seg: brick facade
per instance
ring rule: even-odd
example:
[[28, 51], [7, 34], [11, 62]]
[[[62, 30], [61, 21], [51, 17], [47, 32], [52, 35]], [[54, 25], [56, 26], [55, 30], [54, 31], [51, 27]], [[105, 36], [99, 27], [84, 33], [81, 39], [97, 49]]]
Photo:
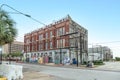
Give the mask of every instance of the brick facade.
[[[54, 24], [49, 24], [51, 25], [46, 26], [43, 28], [41, 28], [25, 35], [24, 38], [24, 44], [25, 42], [24, 49], [25, 53], [30, 52], [45, 51], [46, 50], [57, 49], [57, 40], [64, 39], [65, 39], [65, 46], [63, 47], [69, 46], [68, 39], [69, 37], [68, 36], [64, 36], [60, 38], [60, 36], [57, 36], [57, 30], [61, 28], [63, 28], [66, 30], [62, 33], [66, 34], [64, 33], [69, 32], [69, 19], [64, 20], [62, 21], [63, 20], [58, 21]], [[42, 45], [42, 49], [40, 51], [39, 48], [40, 43]], [[39, 39], [39, 35], [43, 35], [43, 38], [41, 39]], [[46, 43], [48, 43], [48, 49], [45, 49]], [[50, 48], [50, 42], [52, 42], [52, 48]], [[52, 37], [50, 37], [50, 32], [52, 32]], [[30, 50], [27, 49], [29, 46]], [[48, 34], [47, 36], [45, 35]], [[59, 32], [60, 34], [60, 31]]]
[[[68, 16], [64, 18], [51, 24], [39, 29], [33, 31], [24, 35], [24, 53], [25, 51], [26, 55], [28, 54], [29, 58], [30, 58], [34, 55], [38, 55], [35, 57], [39, 57], [39, 56], [44, 54], [45, 56], [45, 54], [49, 55], [52, 54], [53, 61], [55, 60], [54, 57], [58, 55], [63, 57], [60, 58], [62, 59], [66, 56], [71, 58], [71, 59], [75, 57], [76, 56], [75, 53], [76, 52], [75, 49], [76, 44], [75, 46], [76, 43], [78, 47], [78, 51], [79, 53], [77, 54], [80, 54], [80, 50], [85, 53], [87, 53], [83, 55], [87, 56], [88, 44], [88, 31], [84, 28], [72, 20], [70, 16]], [[78, 32], [78, 34], [68, 35], [65, 34], [73, 33], [75, 32]], [[70, 50], [71, 47], [74, 47], [74, 49]], [[82, 34], [82, 38], [80, 40], [80, 38]], [[60, 36], [62, 35], [67, 35], [65, 36]], [[61, 47], [62, 49], [62, 50], [60, 49]], [[87, 60], [87, 57], [86, 58]]]

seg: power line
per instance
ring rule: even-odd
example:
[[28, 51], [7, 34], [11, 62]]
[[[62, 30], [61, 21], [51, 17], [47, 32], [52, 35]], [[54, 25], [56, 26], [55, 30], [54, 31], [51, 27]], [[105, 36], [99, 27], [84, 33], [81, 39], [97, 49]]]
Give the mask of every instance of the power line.
[[90, 43], [87, 45], [99, 44], [103, 44], [114, 43], [119, 43], [120, 41], [113, 41], [109, 42], [105, 42], [95, 43]]

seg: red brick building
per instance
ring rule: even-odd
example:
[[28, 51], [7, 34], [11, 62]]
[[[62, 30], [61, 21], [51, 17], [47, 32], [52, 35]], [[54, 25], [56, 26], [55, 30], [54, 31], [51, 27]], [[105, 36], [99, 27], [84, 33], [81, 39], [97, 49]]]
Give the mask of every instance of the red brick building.
[[[63, 58], [66, 56], [70, 57], [70, 59], [72, 55], [69, 53], [71, 53], [70, 51], [70, 47], [68, 50], [68, 47], [75, 46], [75, 43], [77, 39], [78, 49], [80, 46], [79, 47], [80, 43], [80, 40], [79, 42], [80, 37], [79, 37], [83, 32], [84, 34], [84, 43], [82, 47], [84, 47], [84, 51], [85, 49], [87, 54], [87, 45], [88, 39], [87, 41], [88, 35], [87, 30], [79, 25], [71, 19], [69, 15], [68, 16], [60, 20], [48, 25], [44, 27], [33, 31], [24, 35], [24, 41], [25, 45], [24, 46], [24, 51], [26, 55], [27, 53], [27, 57], [32, 58], [30, 57], [34, 56], [38, 57], [45, 54], [50, 55], [51, 55], [53, 59], [53, 63], [55, 59], [55, 55], [57, 55], [61, 56], [61, 59], [63, 62]], [[80, 33], [76, 34], [63, 36], [60, 35], [64, 35], [70, 33], [76, 32], [76, 31]], [[62, 49], [60, 49], [61, 47]], [[61, 52], [59, 51], [61, 50]], [[74, 52], [74, 50], [72, 51]], [[61, 55], [59, 54], [61, 53]], [[74, 55], [74, 53], [72, 54]], [[76, 56], [72, 56], [74, 57]]]

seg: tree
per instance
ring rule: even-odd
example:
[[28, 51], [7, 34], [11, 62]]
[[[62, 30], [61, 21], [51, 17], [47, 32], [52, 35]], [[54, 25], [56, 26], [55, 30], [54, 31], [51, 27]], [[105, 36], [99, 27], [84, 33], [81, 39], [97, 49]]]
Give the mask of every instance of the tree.
[[116, 62], [117, 61], [120, 61], [120, 57], [115, 57]]
[[23, 54], [19, 51], [15, 52], [10, 55], [13, 57], [21, 57], [22, 55]]
[[17, 29], [13, 26], [15, 26], [15, 23], [11, 18], [6, 11], [2, 10], [0, 10], [0, 47], [2, 50], [2, 45], [9, 43], [12, 43], [14, 39], [17, 35]]

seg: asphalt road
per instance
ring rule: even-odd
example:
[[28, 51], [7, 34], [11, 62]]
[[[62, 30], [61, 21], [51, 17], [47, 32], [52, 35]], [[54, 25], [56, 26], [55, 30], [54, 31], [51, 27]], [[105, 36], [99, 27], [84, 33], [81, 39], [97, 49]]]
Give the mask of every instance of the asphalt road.
[[105, 62], [104, 61], [105, 65], [94, 68], [97, 69], [107, 70], [120, 72], [120, 62]]
[[66, 68], [56, 67], [46, 66], [31, 64], [20, 64], [18, 65], [23, 65], [24, 69], [24, 71], [26, 70], [30, 70], [35, 71], [46, 74], [52, 75], [58, 77], [54, 80], [120, 80], [120, 72], [115, 71], [111, 71], [97, 70], [80, 69], [74, 68], [76, 69], [72, 68]]

